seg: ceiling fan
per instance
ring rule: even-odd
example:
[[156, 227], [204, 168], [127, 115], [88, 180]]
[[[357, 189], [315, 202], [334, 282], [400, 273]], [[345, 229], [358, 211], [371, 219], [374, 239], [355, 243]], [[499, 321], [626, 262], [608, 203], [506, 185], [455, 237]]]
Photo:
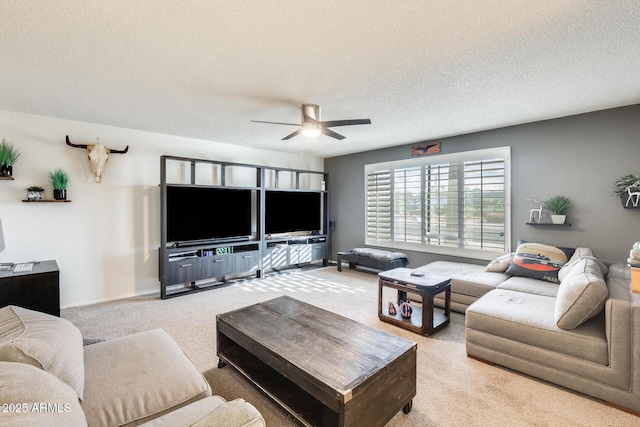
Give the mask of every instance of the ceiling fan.
[[252, 120], [250, 122], [297, 126], [301, 128], [281, 139], [287, 140], [301, 134], [311, 136], [315, 136], [322, 134], [340, 140], [345, 139], [345, 136], [339, 134], [329, 129], [331, 127], [356, 125], [371, 124], [370, 119], [354, 119], [346, 120], [320, 121], [320, 106], [315, 104], [303, 104], [301, 108], [302, 116], [301, 124], [275, 122]]

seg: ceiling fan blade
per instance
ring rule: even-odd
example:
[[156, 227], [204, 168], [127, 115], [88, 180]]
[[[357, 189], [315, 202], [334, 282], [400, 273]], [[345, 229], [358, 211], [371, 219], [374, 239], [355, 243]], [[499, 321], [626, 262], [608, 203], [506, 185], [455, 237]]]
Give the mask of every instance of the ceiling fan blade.
[[301, 134], [302, 130], [303, 129], [299, 129], [294, 132], [288, 135], [281, 139], [283, 140], [287, 140], [296, 136], [300, 134]]
[[321, 133], [325, 135], [336, 139], [341, 140], [345, 139], [345, 136], [339, 134], [329, 129], [323, 127], [321, 130]]
[[278, 122], [264, 121], [250, 120], [251, 122], [260, 123], [274, 124], [283, 125], [300, 126], [300, 123], [295, 124], [293, 123], [286, 123]]
[[327, 121], [323, 121], [319, 123], [324, 127], [348, 126], [353, 125], [358, 125], [371, 124], [371, 119], [352, 119], [350, 120], [343, 120]]

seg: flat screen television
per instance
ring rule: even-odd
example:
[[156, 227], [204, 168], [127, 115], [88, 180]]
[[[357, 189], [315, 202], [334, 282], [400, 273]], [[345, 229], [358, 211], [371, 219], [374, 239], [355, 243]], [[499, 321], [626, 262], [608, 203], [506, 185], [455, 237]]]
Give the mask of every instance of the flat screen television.
[[200, 241], [246, 238], [250, 237], [252, 233], [252, 190], [203, 187], [181, 187], [167, 186], [166, 210], [167, 214], [167, 242], [176, 243], [196, 243]]
[[277, 234], [299, 232], [317, 232], [321, 230], [321, 194], [317, 192], [307, 192], [267, 191], [265, 195], [265, 234]]

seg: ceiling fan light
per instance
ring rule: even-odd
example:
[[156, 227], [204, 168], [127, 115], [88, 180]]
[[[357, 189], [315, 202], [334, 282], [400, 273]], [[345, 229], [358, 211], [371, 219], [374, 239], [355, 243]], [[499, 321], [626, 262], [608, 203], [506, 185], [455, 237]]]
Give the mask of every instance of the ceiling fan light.
[[320, 130], [316, 129], [306, 129], [302, 130], [302, 135], [312, 137], [317, 136], [320, 134]]
[[312, 137], [317, 136], [321, 133], [320, 130], [319, 126], [311, 125], [303, 125], [301, 133], [303, 134], [301, 135]]

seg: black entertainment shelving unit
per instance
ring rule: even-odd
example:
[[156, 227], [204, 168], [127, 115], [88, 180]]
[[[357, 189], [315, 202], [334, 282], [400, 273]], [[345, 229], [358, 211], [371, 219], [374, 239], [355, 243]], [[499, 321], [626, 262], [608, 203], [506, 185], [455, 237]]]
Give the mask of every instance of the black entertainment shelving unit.
[[[254, 275], [259, 278], [266, 271], [320, 261], [327, 266], [330, 250], [328, 187], [328, 172], [292, 169], [171, 156], [161, 156], [160, 182], [161, 198], [161, 238], [159, 275], [162, 299], [215, 288], [215, 286], [224, 283], [228, 276]], [[172, 186], [191, 187], [212, 187], [251, 190], [256, 196], [252, 216], [252, 236], [248, 239], [219, 239], [191, 244], [187, 242], [177, 245], [167, 240], [167, 189]], [[317, 192], [321, 197], [321, 229], [319, 234], [296, 234], [271, 236], [265, 234], [265, 194], [272, 189], [281, 192]], [[183, 182], [173, 182], [170, 177], [169, 164], [174, 166]], [[234, 177], [239, 170], [244, 185], [236, 185]], [[201, 174], [215, 183], [198, 183]], [[289, 179], [289, 187], [280, 186], [285, 174]], [[250, 175], [252, 183], [245, 182]]]

